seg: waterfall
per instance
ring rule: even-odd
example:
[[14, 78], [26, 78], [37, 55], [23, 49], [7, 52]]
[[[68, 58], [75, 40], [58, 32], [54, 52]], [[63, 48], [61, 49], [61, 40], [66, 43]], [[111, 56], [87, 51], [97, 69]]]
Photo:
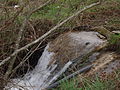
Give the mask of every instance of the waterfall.
[[[35, 68], [24, 76], [23, 78], [18, 78], [11, 80], [14, 82], [12, 83], [7, 83], [9, 84], [5, 87], [8, 88], [8, 87], [11, 88], [7, 90], [20, 90], [18, 89], [25, 90], [40, 90], [45, 88], [50, 85], [49, 81], [53, 80], [54, 76], [58, 73], [60, 72], [60, 70], [64, 67], [60, 67], [61, 65], [64, 66], [65, 64], [58, 63], [54, 63], [50, 64], [50, 63], [54, 58], [55, 54], [57, 57], [59, 57], [61, 56], [65, 58], [64, 53], [66, 53], [65, 51], [61, 51], [63, 53], [59, 56], [54, 52], [47, 50], [52, 47], [50, 47], [51, 43], [49, 43], [46, 47]], [[75, 56], [77, 57], [83, 54], [85, 54], [92, 51], [97, 47], [104, 43], [104, 40], [101, 39], [97, 36], [100, 35], [96, 32], [68, 32], [70, 33], [63, 34], [63, 35], [58, 37], [53, 43], [54, 44], [55, 42], [54, 48], [58, 48], [56, 49], [59, 53], [62, 49], [64, 50], [68, 50], [63, 48], [67, 47], [71, 47], [67, 49], [69, 49], [70, 50], [68, 51], [73, 53], [68, 53], [68, 56], [71, 56], [70, 60], [76, 57], [73, 56]], [[58, 43], [60, 47], [56, 46], [56, 43]], [[65, 39], [66, 36], [70, 38], [69, 39]], [[64, 46], [63, 46], [64, 44], [68, 44]], [[60, 57], [60, 60], [59, 61], [62, 59]], [[52, 61], [55, 62], [57, 61]], [[60, 64], [59, 66], [57, 65]], [[61, 47], [60, 45], [61, 43]], [[76, 53], [77, 51], [77, 55]], [[62, 40], [64, 41], [61, 41]], [[69, 41], [66, 41], [67, 40]], [[66, 43], [67, 42], [69, 43]], [[69, 44], [71, 45], [68, 45]]]

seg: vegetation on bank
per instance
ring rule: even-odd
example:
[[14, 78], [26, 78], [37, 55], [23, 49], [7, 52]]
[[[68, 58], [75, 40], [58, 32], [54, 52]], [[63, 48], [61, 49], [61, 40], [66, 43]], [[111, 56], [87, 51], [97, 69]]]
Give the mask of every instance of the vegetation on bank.
[[116, 70], [118, 71], [114, 72], [114, 74], [109, 76], [106, 80], [101, 80], [103, 79], [97, 76], [97, 75], [93, 77], [87, 77], [83, 78], [79, 77], [79, 76], [69, 80], [65, 81], [62, 83], [61, 84], [57, 89], [52, 89], [55, 90], [119, 90], [120, 86], [120, 77], [119, 79], [120, 75], [120, 70]]
[[[41, 10], [40, 10], [37, 12], [32, 14], [31, 18], [30, 16], [29, 24], [26, 26], [24, 34], [20, 46], [21, 47], [29, 43], [39, 37], [46, 32], [57, 23], [62, 21], [63, 20], [67, 17], [71, 15], [75, 12], [87, 5], [88, 5], [99, 0], [56, 0], [56, 2], [49, 5], [48, 5]], [[95, 7], [84, 12], [80, 15], [76, 17], [75, 18], [64, 25], [66, 27], [70, 27], [70, 28], [75, 26], [84, 25], [97, 26], [102, 25], [108, 27], [108, 25], [110, 30], [113, 30], [111, 29], [115, 28], [115, 30], [120, 30], [120, 0], [104, 0], [102, 4], [97, 7]], [[26, 14], [26, 12], [21, 14], [17, 16], [14, 22], [10, 22], [15, 15], [16, 14], [16, 10], [11, 11], [11, 9], [2, 14], [1, 12], [0, 19], [0, 31], [1, 29], [0, 36], [1, 40], [0, 41], [0, 60], [2, 60], [11, 54], [14, 50], [15, 42], [18, 35], [18, 31], [21, 25], [22, 24]], [[117, 87], [120, 88], [119, 84], [120, 80], [119, 81], [120, 74], [119, 70], [116, 74], [116, 78], [115, 76], [111, 81], [111, 79], [107, 80], [100, 80], [99, 76], [98, 78], [97, 76], [95, 80], [91, 79], [83, 79], [82, 82], [80, 81], [79, 77], [75, 77], [74, 79], [66, 81], [60, 84], [57, 88], [52, 90], [115, 90]], [[111, 35], [111, 37], [109, 41], [109, 44], [114, 46], [115, 45], [117, 44], [119, 49], [120, 43], [118, 43], [120, 40], [120, 35], [113, 34], [115, 35]], [[19, 0], [8, 0], [9, 6], [17, 4]], [[27, 52], [27, 50], [19, 55], [18, 54], [17, 60], [20, 61], [22, 60], [24, 55], [23, 54]], [[3, 67], [0, 71], [1, 71], [3, 75], [5, 71]], [[2, 3], [6, 0], [1, 0], [0, 2], [2, 2]], [[9, 25], [10, 23], [14, 23], [10, 26]], [[32, 27], [34, 29], [29, 29]], [[23, 68], [27, 66], [26, 64]], [[43, 34], [38, 34], [38, 33], [42, 33]], [[18, 64], [19, 63], [15, 64], [18, 65]], [[31, 66], [29, 67], [28, 65], [29, 69]], [[6, 25], [5, 27], [3, 26]]]

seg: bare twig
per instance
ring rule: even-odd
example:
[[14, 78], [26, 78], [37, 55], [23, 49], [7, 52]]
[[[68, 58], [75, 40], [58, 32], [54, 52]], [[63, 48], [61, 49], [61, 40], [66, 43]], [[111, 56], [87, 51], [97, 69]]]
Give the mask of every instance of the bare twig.
[[[22, 36], [24, 30], [27, 23], [29, 19], [32, 14], [33, 13], [47, 5], [49, 3], [50, 3], [51, 0], [49, 0], [49, 1], [39, 7], [40, 8], [35, 9], [28, 14], [25, 18], [22, 25], [18, 34], [18, 37], [16, 42], [15, 53], [16, 51], [19, 47]], [[5, 74], [5, 78], [8, 78], [11, 72], [16, 59], [18, 53], [17, 52], [14, 56], [14, 57], [10, 62], [9, 67], [8, 65], [8, 69]]]
[[35, 31], [35, 29], [33, 25], [32, 25], [30, 21], [28, 21], [28, 22], [34, 33], [34, 35], [33, 33], [34, 39], [38, 39], [36, 37], [37, 35]]
[[[34, 50], [29, 52], [28, 55], [29, 56], [24, 57], [23, 61], [20, 62], [19, 65], [16, 66], [11, 72], [13, 75], [17, 69], [24, 63], [25, 63], [32, 54], [37, 50], [44, 40], [40, 42]], [[11, 74], [11, 76], [12, 76], [12, 75]]]
[[[18, 34], [18, 37], [16, 43], [15, 52], [19, 47], [20, 43], [24, 29], [28, 20], [27, 17], [26, 17], [22, 25]], [[5, 74], [5, 78], [9, 78], [8, 77], [10, 74], [13, 67], [15, 61], [18, 53], [16, 53], [16, 54], [12, 60], [11, 59], [10, 63], [8, 67], [8, 69]]]
[[[21, 6], [21, 9], [17, 12], [16, 13], [14, 17], [10, 18], [10, 21], [9, 19], [8, 24], [0, 28], [0, 31], [9, 26], [12, 24], [13, 24], [14, 21], [17, 16], [18, 16], [25, 6], [24, 4], [22, 8]], [[27, 17], [29, 17], [34, 13], [41, 9], [47, 5], [54, 0], [50, 0], [45, 3], [41, 5], [37, 8], [33, 9], [35, 10], [30, 11], [27, 13]]]
[[12, 58], [10, 57], [12, 57], [18, 53], [19, 52], [26, 49], [32, 45], [36, 44], [37, 43], [41, 40], [43, 39], [54, 31], [68, 21], [74, 17], [78, 15], [84, 11], [85, 11], [95, 6], [100, 4], [100, 2], [95, 2], [97, 3], [94, 3], [85, 7], [77, 12], [75, 13], [71, 16], [64, 20], [60, 23], [59, 23], [54, 27], [46, 33], [34, 41], [21, 48], [17, 50], [8, 57], [1, 62], [0, 65], [0, 66], [4, 64], [10, 59]]

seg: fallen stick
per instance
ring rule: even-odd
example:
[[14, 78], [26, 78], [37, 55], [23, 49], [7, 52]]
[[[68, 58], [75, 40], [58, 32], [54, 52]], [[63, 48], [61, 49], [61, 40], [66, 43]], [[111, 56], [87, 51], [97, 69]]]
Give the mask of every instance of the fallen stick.
[[[15, 51], [19, 49], [21, 39], [26, 25], [29, 19], [32, 14], [33, 13], [42, 8], [46, 5], [50, 3], [51, 0], [49, 0], [49, 1], [42, 5], [36, 9], [32, 11], [31, 10], [25, 18], [23, 22], [21, 28], [20, 26], [20, 31], [19, 31], [17, 40], [15, 46]], [[7, 79], [11, 73], [11, 72], [13, 68], [13, 66], [14, 64], [18, 53], [17, 52], [11, 60], [8, 66], [8, 69], [5, 74], [5, 78]]]
[[70, 61], [68, 62], [64, 65], [64, 67], [59, 71], [61, 72], [59, 72], [49, 81], [48, 85], [49, 85], [58, 79], [58, 77], [59, 77], [68, 69], [71, 64], [72, 66], [72, 63], [74, 62]]
[[81, 55], [78, 57], [72, 60], [68, 61], [60, 71], [56, 74], [55, 75], [49, 82], [48, 85], [52, 84], [52, 83], [58, 79], [69, 67], [74, 63], [76, 63], [76, 61], [78, 61], [79, 59], [79, 61], [86, 56], [86, 54], [82, 54], [84, 55]]
[[0, 60], [1, 61], [2, 61], [0, 64], [0, 66], [4, 64], [10, 59], [12, 58], [10, 57], [12, 57], [21, 51], [26, 49], [31, 46], [37, 43], [46, 37], [58, 28], [68, 21], [74, 17], [78, 15], [84, 11], [95, 6], [100, 4], [101, 2], [100, 1], [95, 3], [94, 3], [88, 6], [87, 6], [75, 13], [71, 16], [64, 20], [60, 23], [59, 23], [54, 27], [46, 33], [34, 41], [19, 49], [12, 53], [10, 56], [3, 60]]
[[69, 67], [74, 64], [77, 64], [78, 61], [80, 61], [87, 56], [89, 56], [96, 52], [101, 50], [106, 47], [107, 43], [108, 42], [104, 42], [104, 44], [98, 47], [94, 50], [90, 52], [86, 53], [88, 54], [83, 54], [74, 59], [73, 59], [66, 63], [62, 69], [56, 74], [55, 75], [49, 82], [48, 85], [52, 84], [52, 83], [58, 79]]
[[93, 65], [89, 65], [73, 73], [62, 79], [52, 84], [45, 89], [51, 89], [57, 87], [61, 82], [65, 82], [64, 81], [74, 77], [75, 76], [79, 74], [87, 71], [91, 69]]

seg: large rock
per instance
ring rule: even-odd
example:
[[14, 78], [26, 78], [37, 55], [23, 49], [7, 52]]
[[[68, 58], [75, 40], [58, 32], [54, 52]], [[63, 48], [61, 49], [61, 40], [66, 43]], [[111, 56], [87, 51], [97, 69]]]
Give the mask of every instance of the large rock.
[[[50, 82], [54, 77], [54, 76], [60, 72], [60, 71], [64, 66], [67, 62], [77, 57], [82, 55], [87, 54], [90, 52], [91, 52], [103, 44], [105, 41], [101, 39], [98, 36], [100, 35], [96, 32], [69, 32], [61, 35], [53, 41], [48, 44], [45, 49], [42, 55], [39, 60], [37, 65], [34, 70], [28, 73], [21, 79], [15, 79], [13, 80], [14, 84], [17, 83], [17, 84], [12, 87], [11, 90], [18, 90], [18, 88], [22, 88], [23, 87], [27, 89], [30, 90], [35, 89], [33, 90], [38, 90], [42, 89], [46, 87], [50, 84]], [[10, 84], [7, 86], [11, 85], [12, 86], [12, 84]], [[20, 87], [21, 85], [22, 87]]]

